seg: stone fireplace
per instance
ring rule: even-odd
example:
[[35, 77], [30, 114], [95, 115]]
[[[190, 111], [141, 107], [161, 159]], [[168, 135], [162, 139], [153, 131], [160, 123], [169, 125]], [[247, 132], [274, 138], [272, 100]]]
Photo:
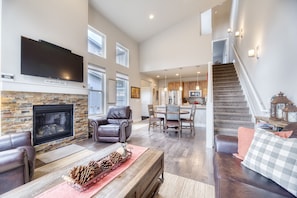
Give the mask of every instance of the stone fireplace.
[[[34, 145], [37, 152], [43, 152], [81, 141], [88, 138], [88, 96], [81, 94], [68, 94], [46, 93], [25, 92], [5, 91], [1, 91], [1, 135], [8, 133], [16, 133], [22, 131], [31, 131]], [[52, 107], [53, 109], [43, 114], [44, 107]], [[71, 111], [66, 113], [65, 108], [72, 107], [72, 116]], [[72, 131], [64, 130], [64, 126], [72, 129]], [[38, 109], [36, 114], [34, 116], [34, 110]], [[40, 143], [35, 141], [40, 138]], [[35, 125], [44, 125], [38, 127]], [[59, 134], [63, 136], [58, 138]], [[58, 108], [62, 107], [62, 111]], [[52, 138], [49, 142], [48, 138]], [[33, 134], [35, 130], [36, 135]], [[71, 124], [69, 120], [69, 119], [71, 119]]]

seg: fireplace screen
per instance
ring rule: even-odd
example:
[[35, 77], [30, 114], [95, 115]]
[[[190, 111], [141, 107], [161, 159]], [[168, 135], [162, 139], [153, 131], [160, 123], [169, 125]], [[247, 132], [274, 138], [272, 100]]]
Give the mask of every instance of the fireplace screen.
[[73, 136], [73, 105], [64, 105], [37, 105], [33, 106], [33, 141], [34, 145], [36, 145], [48, 142], [67, 137]]

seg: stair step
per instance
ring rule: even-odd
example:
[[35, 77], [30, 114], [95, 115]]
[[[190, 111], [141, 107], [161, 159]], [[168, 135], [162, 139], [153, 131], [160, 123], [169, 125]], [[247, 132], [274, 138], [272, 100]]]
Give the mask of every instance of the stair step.
[[223, 99], [223, 101], [229, 100], [227, 101], [234, 100], [245, 101], [245, 97], [241, 94], [242, 95], [215, 95], [215, 93], [213, 99], [214, 97], [215, 101], [219, 101], [220, 103]]
[[240, 113], [245, 114], [243, 113], [249, 114], [249, 109], [248, 107], [230, 106], [215, 106], [214, 109], [214, 113], [222, 112], [231, 113]]
[[218, 134], [225, 135], [238, 136], [238, 129], [230, 128], [223, 128], [215, 127], [214, 130], [215, 133]]
[[214, 92], [215, 91], [220, 90], [228, 90], [232, 91], [233, 90], [234, 91], [241, 90], [241, 86], [239, 85], [235, 85], [237, 86], [217, 86], [213, 87]]
[[214, 85], [221, 84], [225, 84], [223, 83], [227, 84], [231, 82], [229, 81], [236, 81], [234, 83], [240, 84], [237, 78], [230, 78], [224, 77], [226, 78], [217, 78], [215, 79], [214, 77], [213, 84]]
[[216, 95], [243, 95], [243, 91], [241, 89], [239, 90], [231, 90], [227, 91], [219, 89], [215, 89], [217, 90], [214, 90], [213, 94]]
[[250, 123], [251, 119], [251, 115], [242, 113], [241, 112], [235, 113], [231, 113], [219, 112], [215, 112], [214, 115], [214, 119], [219, 120], [234, 120], [245, 121], [249, 121]]
[[231, 75], [236, 74], [237, 74], [235, 69], [230, 69], [232, 68], [228, 69], [223, 69], [217, 70], [213, 70], [213, 76], [219, 75], [222, 74], [233, 74]]
[[243, 101], [245, 102], [239, 102], [232, 101], [228, 102], [214, 102], [215, 107], [216, 105], [221, 106], [229, 107], [231, 106], [232, 107], [247, 107], [247, 102]]
[[213, 82], [214, 87], [216, 85], [233, 84], [240, 84], [238, 80], [230, 80], [228, 81], [217, 81]]
[[248, 122], [249, 121], [233, 120], [214, 120], [214, 126], [216, 127], [225, 128], [229, 128], [238, 129], [238, 127], [241, 127], [254, 128], [254, 123], [250, 121]]

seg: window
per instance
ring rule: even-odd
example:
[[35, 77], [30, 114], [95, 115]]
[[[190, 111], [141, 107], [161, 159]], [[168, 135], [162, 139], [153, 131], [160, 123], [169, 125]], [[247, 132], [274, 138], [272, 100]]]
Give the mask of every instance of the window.
[[88, 52], [94, 54], [103, 58], [106, 58], [106, 36], [102, 33], [98, 31], [90, 26], [89, 25], [88, 32]]
[[129, 88], [128, 90], [129, 84], [129, 79], [127, 75], [117, 73], [116, 76], [116, 105], [119, 106], [125, 106], [130, 104], [128, 104]]
[[93, 67], [89, 65], [88, 72], [88, 87], [89, 91], [88, 100], [88, 109], [89, 115], [94, 115], [103, 114], [104, 112], [104, 99], [105, 91], [104, 87], [105, 83], [105, 70], [99, 68]]
[[116, 43], [116, 63], [126, 67], [129, 67], [129, 50], [120, 44], [118, 43]]
[[212, 21], [211, 23], [212, 19], [211, 17], [212, 13], [210, 8], [209, 10], [207, 10], [201, 13], [201, 35], [207, 35], [212, 33]]

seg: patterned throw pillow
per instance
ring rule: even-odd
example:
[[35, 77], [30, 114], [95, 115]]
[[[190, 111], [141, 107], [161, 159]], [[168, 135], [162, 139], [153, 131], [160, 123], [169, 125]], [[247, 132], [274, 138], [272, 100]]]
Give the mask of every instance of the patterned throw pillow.
[[297, 196], [297, 138], [288, 139], [282, 138], [277, 136], [270, 132], [266, 131], [263, 129], [256, 129], [252, 142], [247, 154], [242, 162], [243, 165], [252, 170], [257, 172], [262, 175], [272, 180], [284, 188], [295, 196]]

